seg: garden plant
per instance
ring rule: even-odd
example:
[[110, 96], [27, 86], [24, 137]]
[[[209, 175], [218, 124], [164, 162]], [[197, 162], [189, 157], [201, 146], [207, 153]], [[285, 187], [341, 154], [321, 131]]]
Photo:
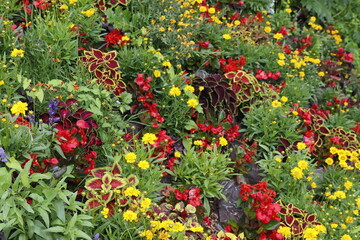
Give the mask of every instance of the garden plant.
[[0, 0], [0, 239], [61, 240], [83, 239], [94, 240], [183, 240], [360, 240], [360, 1], [340, 0], [122, 0]]

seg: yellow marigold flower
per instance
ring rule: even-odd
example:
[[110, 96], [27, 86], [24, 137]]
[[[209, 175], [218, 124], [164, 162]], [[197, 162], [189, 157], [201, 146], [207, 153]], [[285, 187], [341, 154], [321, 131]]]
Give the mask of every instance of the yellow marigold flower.
[[199, 12], [206, 12], [207, 10], [208, 9], [204, 6], [200, 6], [199, 10], [201, 11]]
[[272, 29], [271, 28], [270, 26], [266, 26], [264, 29], [265, 34], [266, 33], [270, 33]]
[[168, 61], [166, 61], [162, 63], [162, 66], [169, 67], [169, 68], [173, 65]]
[[346, 234], [342, 236], [341, 239], [342, 240], [352, 240], [351, 236], [347, 234]]
[[10, 55], [12, 57], [24, 57], [24, 50], [20, 49], [14, 48]]
[[124, 191], [124, 195], [127, 196], [138, 196], [140, 195], [140, 191], [137, 189], [133, 187], [129, 187]]
[[152, 202], [150, 198], [145, 198], [141, 201], [140, 205], [142, 209], [143, 208], [146, 209], [150, 207], [151, 203]]
[[284, 37], [283, 34], [279, 33], [276, 33], [273, 37], [278, 40], [280, 40]]
[[68, 8], [69, 7], [65, 4], [61, 5], [59, 8], [62, 10], [67, 10]]
[[284, 101], [284, 103], [288, 101], [288, 98], [286, 96], [282, 96], [280, 99], [283, 103]]
[[316, 188], [317, 186], [318, 185], [314, 182], [312, 182], [311, 185], [312, 188]]
[[189, 230], [193, 232], [203, 232], [204, 231], [203, 227], [199, 226], [195, 227], [191, 227]]
[[168, 230], [171, 232], [182, 232], [186, 229], [185, 228], [183, 224], [179, 222], [175, 222]]
[[325, 162], [329, 165], [332, 165], [334, 162], [332, 158], [326, 158]]
[[290, 13], [293, 11], [289, 8], [287, 8], [286, 7], [285, 12]]
[[325, 76], [325, 73], [321, 71], [322, 72], [318, 72], [318, 76], [322, 77]]
[[154, 70], [154, 72], [153, 73], [155, 77], [160, 77], [161, 76], [161, 72], [158, 70]]
[[208, 12], [212, 14], [216, 12], [216, 9], [212, 7], [213, 8], [209, 8]]
[[223, 137], [220, 137], [219, 140], [220, 145], [223, 146], [224, 146], [228, 145], [228, 141]]
[[129, 41], [131, 39], [127, 36], [122, 36], [121, 41]]
[[353, 186], [353, 183], [349, 181], [347, 181], [344, 183], [344, 187], [348, 190]]
[[275, 158], [275, 161], [280, 162], [278, 163], [282, 162], [282, 159], [281, 158]]
[[[236, 26], [240, 25], [242, 23], [238, 20], [235, 20], [234, 23]], [[271, 29], [270, 30], [271, 32]]]
[[150, 164], [145, 160], [143, 160], [138, 163], [138, 167], [144, 170], [149, 168], [150, 166]]
[[278, 100], [274, 100], [273, 102], [272, 100], [272, 107], [277, 108], [277, 107], [281, 107], [282, 105], [283, 104], [279, 101]]
[[348, 216], [347, 218], [346, 216], [345, 222], [349, 224], [354, 222], [354, 218], [350, 216]]
[[190, 107], [194, 108], [199, 105], [199, 103], [197, 99], [190, 99], [187, 101], [187, 105]]
[[303, 72], [299, 72], [299, 76], [301, 77], [305, 77], [305, 73]]
[[196, 90], [195, 89], [194, 87], [190, 85], [186, 85], [184, 88], [184, 90], [192, 93]]
[[330, 153], [332, 154], [336, 154], [338, 151], [339, 150], [335, 147], [330, 147]]
[[28, 109], [28, 103], [24, 103], [24, 102], [19, 101], [13, 105], [11, 109], [11, 113], [13, 114], [20, 115], [18, 114], [23, 114], [25, 117], [25, 111], [29, 110]]
[[308, 169], [308, 162], [305, 160], [300, 160], [298, 163], [298, 167], [303, 170]]
[[285, 54], [283, 53], [278, 53], [278, 57], [281, 61], [282, 60], [286, 59]]
[[86, 11], [82, 11], [81, 13], [88, 17], [90, 17], [95, 14], [95, 9], [94, 8], [90, 8], [90, 9]]
[[303, 177], [303, 173], [301, 169], [298, 167], [296, 167], [291, 170], [291, 175], [296, 179], [301, 179]]
[[200, 92], [204, 90], [204, 87], [202, 86], [200, 86], [199, 89]]
[[284, 60], [277, 60], [278, 65], [280, 66], [284, 66], [286, 64]]
[[288, 227], [280, 226], [277, 232], [280, 233], [286, 238], [291, 236], [291, 229]]
[[307, 147], [305, 143], [301, 142], [298, 142], [297, 145], [296, 145], [299, 150], [305, 149]]
[[171, 236], [169, 233], [163, 230], [164, 231], [159, 232], [158, 234], [158, 238], [161, 240], [170, 240]]
[[134, 212], [130, 210], [128, 210], [124, 212], [123, 216], [124, 220], [132, 222], [135, 221], [139, 220], [138, 219], [137, 213]]
[[345, 192], [341, 191], [336, 191], [335, 193], [334, 191], [334, 196], [337, 198], [341, 199], [345, 199], [346, 197], [346, 196]]
[[174, 86], [170, 89], [169, 94], [171, 96], [176, 96], [174, 97], [179, 96], [181, 95], [181, 91], [180, 88]]
[[200, 146], [204, 145], [203, 144], [202, 140], [196, 140], [195, 142], [194, 140], [194, 145]]
[[231, 39], [231, 35], [229, 34], [223, 34], [222, 37], [227, 40]]
[[316, 225], [315, 228], [318, 232], [322, 233], [326, 233], [326, 227], [324, 225], [320, 224], [321, 225]]
[[316, 20], [316, 17], [312, 16], [311, 18], [310, 16], [310, 21], [313, 22], [317, 21]]
[[78, 1], [76, 0], [69, 0], [69, 3], [72, 4], [76, 3]]
[[146, 238], [146, 240], [151, 240], [155, 237], [154, 236], [153, 232], [149, 230], [144, 230], [146, 231], [142, 231], [140, 234], [141, 236]]
[[294, 116], [298, 116], [298, 112], [296, 111], [292, 111], [292, 113]]
[[106, 208], [102, 208], [104, 209], [100, 212], [102, 213], [104, 218], [108, 218], [109, 210], [109, 209], [105, 207]]
[[318, 236], [319, 232], [314, 228], [307, 227], [303, 232], [303, 236], [305, 240], [316, 240], [317, 236]]
[[137, 157], [137, 155], [135, 153], [131, 152], [127, 153], [125, 156], [125, 160], [129, 163], [134, 163]]
[[332, 227], [330, 228], [334, 228], [333, 229], [338, 227], [338, 224], [334, 223], [330, 225]]
[[145, 133], [142, 138], [142, 142], [146, 144], [154, 144], [157, 139], [156, 135], [151, 133]]
[[4, 85], [5, 83], [2, 79], [0, 82], [0, 86]]

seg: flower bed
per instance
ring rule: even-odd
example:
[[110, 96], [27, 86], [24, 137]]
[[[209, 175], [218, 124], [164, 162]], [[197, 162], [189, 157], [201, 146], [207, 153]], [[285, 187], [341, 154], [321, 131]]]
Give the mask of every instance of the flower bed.
[[344, 240], [359, 239], [360, 102], [359, 59], [359, 41], [355, 31], [340, 29], [345, 25], [337, 18], [346, 12], [354, 13], [350, 25], [355, 24], [360, 3], [346, 3], [339, 13], [321, 3], [316, 9], [311, 1], [295, 2], [286, 1], [140, 0], [21, 0], [15, 1], [0, 1], [0, 48], [3, 54], [0, 61], [0, 199], [0, 238], [9, 239], [212, 239], [264, 240], [269, 239], [339, 239]]

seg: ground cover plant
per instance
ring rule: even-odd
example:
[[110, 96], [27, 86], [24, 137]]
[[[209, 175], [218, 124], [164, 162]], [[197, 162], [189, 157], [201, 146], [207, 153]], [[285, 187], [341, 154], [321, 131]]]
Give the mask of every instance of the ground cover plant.
[[360, 238], [360, 174], [360, 79], [359, 2], [340, 0], [324, 1], [212, 0], [0, 0], [0, 203], [0, 239], [116, 239], [271, 240], [314, 240], [326, 239], [355, 240]]

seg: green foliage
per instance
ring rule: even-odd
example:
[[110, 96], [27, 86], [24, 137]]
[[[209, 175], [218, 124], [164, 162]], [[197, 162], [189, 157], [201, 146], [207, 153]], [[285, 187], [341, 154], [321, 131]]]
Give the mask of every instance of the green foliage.
[[230, 175], [234, 170], [230, 167], [230, 161], [229, 157], [227, 153], [221, 153], [215, 146], [213, 150], [207, 150], [200, 153], [193, 148], [188, 149], [184, 154], [179, 163], [174, 168], [174, 175], [176, 184], [180, 185], [184, 185], [186, 187], [197, 187], [202, 189], [204, 198], [224, 198], [224, 195], [222, 193], [222, 186], [218, 181], [229, 179]]
[[324, 124], [328, 129], [339, 127], [343, 127], [344, 131], [348, 132], [351, 128], [355, 127], [354, 123], [356, 122], [353, 119], [349, 118], [348, 114], [344, 113], [336, 113], [329, 115], [329, 117]]
[[[307, 180], [307, 176], [311, 176], [314, 180], [319, 176], [311, 175], [315, 168], [315, 164], [311, 163], [311, 160], [305, 150], [287, 152], [288, 156], [284, 157], [281, 153], [274, 151], [263, 145], [260, 145], [265, 151], [262, 159], [257, 162], [263, 171], [264, 180], [268, 182], [270, 188], [274, 189], [278, 195], [277, 198], [282, 200], [283, 203], [287, 204], [292, 203], [296, 206], [311, 212], [313, 212], [314, 207], [310, 204], [313, 192], [310, 188], [311, 182]], [[303, 176], [299, 179], [297, 179], [291, 175], [291, 171], [298, 166], [298, 162], [302, 160], [308, 162], [308, 168], [302, 170]]]
[[263, 104], [265, 105], [255, 106], [245, 115], [243, 123], [246, 128], [241, 130], [250, 140], [255, 140], [264, 145], [269, 146], [277, 147], [281, 143], [279, 138], [283, 138], [288, 139], [291, 143], [301, 139], [300, 130], [298, 129], [299, 123], [296, 119], [291, 116], [286, 106], [273, 108], [275, 107]]
[[0, 176], [1, 180], [0, 191], [2, 205], [0, 208], [0, 231], [2, 231], [7, 239], [44, 239], [44, 240], [60, 238], [73, 239], [93, 239], [87, 234], [93, 226], [90, 220], [93, 218], [84, 214], [83, 208], [84, 204], [76, 200], [77, 194], [67, 190], [66, 178], [70, 177], [71, 168], [67, 169], [67, 173], [59, 179], [54, 178], [51, 172], [45, 174], [35, 173], [29, 176], [29, 171], [31, 164], [31, 160], [22, 168], [19, 162], [11, 157], [9, 162], [6, 164], [8, 168], [0, 168]]

